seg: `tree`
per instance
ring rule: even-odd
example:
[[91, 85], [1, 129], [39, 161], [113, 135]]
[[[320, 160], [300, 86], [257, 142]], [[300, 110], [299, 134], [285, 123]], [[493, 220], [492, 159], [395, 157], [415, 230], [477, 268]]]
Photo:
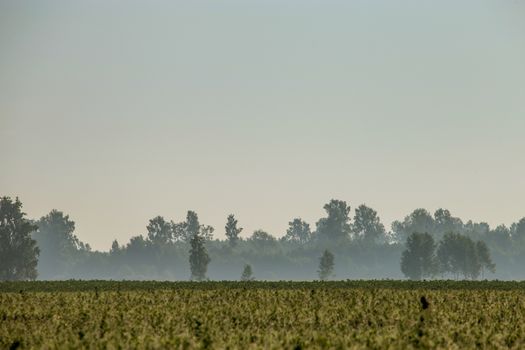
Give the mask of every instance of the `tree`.
[[478, 277], [484, 267], [492, 271], [495, 267], [492, 263], [488, 249], [485, 243], [481, 241], [475, 242], [468, 236], [456, 233], [448, 232], [443, 238], [439, 245], [437, 253], [441, 273], [452, 273], [456, 279], [462, 274], [466, 278], [474, 279]]
[[186, 242], [190, 242], [194, 236], [199, 235], [205, 240], [211, 240], [213, 237], [213, 227], [205, 225], [200, 225], [197, 213], [193, 211], [187, 211], [186, 221], [176, 224], [172, 224], [174, 235], [174, 239], [179, 241]]
[[322, 239], [327, 239], [335, 241], [348, 238], [351, 232], [350, 218], [349, 215], [351, 209], [345, 201], [335, 200], [333, 199], [323, 207], [327, 213], [327, 218], [321, 218], [316, 224], [316, 229], [318, 237]]
[[484, 277], [484, 270], [486, 269], [491, 272], [495, 274], [495, 265], [492, 261], [490, 254], [490, 252], [485, 242], [481, 241], [477, 241], [476, 243], [477, 255], [480, 263], [481, 269], [481, 274], [483, 279]]
[[130, 239], [125, 248], [126, 258], [130, 263], [132, 265], [143, 265], [148, 264], [151, 260], [151, 243], [147, 240], [141, 235], [135, 236]]
[[207, 267], [210, 261], [207, 251], [204, 244], [205, 240], [204, 237], [199, 234], [195, 234], [191, 239], [190, 243], [191, 247], [190, 249], [189, 260], [191, 272], [191, 280], [203, 281], [206, 277]]
[[501, 249], [502, 250], [506, 250], [510, 248], [512, 244], [511, 232], [507, 226], [503, 225], [498, 225], [495, 229], [490, 231], [488, 235], [486, 236], [484, 241], [490, 246]]
[[149, 220], [149, 224], [147, 226], [147, 237], [149, 241], [159, 246], [162, 246], [167, 244], [173, 240], [173, 225], [165, 220], [162, 216], [158, 216]]
[[355, 211], [353, 230], [355, 236], [360, 238], [368, 243], [374, 243], [380, 238], [385, 236], [385, 226], [381, 223], [376, 211], [369, 207], [363, 204], [358, 207]]
[[225, 233], [229, 243], [231, 247], [234, 247], [237, 243], [239, 239], [239, 234], [242, 232], [243, 228], [238, 228], [237, 226], [238, 222], [235, 218], [233, 214], [230, 214], [227, 218], [227, 222], [225, 226]]
[[449, 210], [440, 208], [441, 209], [436, 210], [434, 214], [434, 231], [441, 237], [448, 232], [459, 232], [463, 230], [463, 223], [461, 219], [452, 216]]
[[462, 243], [464, 251], [465, 259], [465, 264], [463, 270], [463, 274], [465, 278], [477, 279], [481, 272], [482, 267], [479, 259], [478, 254], [477, 248], [475, 242], [470, 238], [462, 235]]
[[277, 247], [278, 243], [275, 237], [263, 230], [259, 229], [260, 230], [255, 230], [251, 236], [248, 240], [249, 244], [250, 242], [256, 250], [261, 251], [267, 252], [272, 250]]
[[112, 245], [110, 251], [110, 255], [116, 255], [120, 253], [121, 249], [117, 240], [114, 240], [112, 243]]
[[328, 250], [326, 248], [323, 254], [320, 258], [318, 273], [319, 277], [321, 280], [325, 280], [329, 278], [329, 277], [333, 275], [334, 265], [334, 255]]
[[85, 251], [89, 250], [89, 246], [82, 243], [74, 233], [75, 229], [75, 222], [61, 211], [54, 209], [44, 216], [37, 222], [38, 230], [33, 234], [40, 250], [40, 257], [38, 266], [39, 272], [42, 278], [50, 279], [59, 278], [66, 278], [69, 272], [80, 259], [80, 255]]
[[420, 208], [415, 210], [409, 215], [404, 218], [403, 222], [397, 221], [392, 222], [392, 229], [395, 235], [398, 242], [405, 240], [413, 233], [418, 232], [424, 232], [432, 234], [434, 233], [434, 220], [428, 211], [422, 208]]
[[490, 227], [488, 223], [485, 222], [475, 223], [470, 220], [464, 225], [463, 229], [463, 233], [468, 236], [475, 239], [479, 238], [483, 238], [487, 237], [490, 231]]
[[419, 280], [426, 277], [430, 277], [434, 275], [436, 271], [435, 242], [431, 235], [427, 233], [420, 233], [414, 232], [407, 238], [406, 249], [402, 254], [401, 263], [401, 272], [410, 279]]
[[246, 264], [244, 267], [241, 277], [241, 281], [250, 281], [254, 280], [251, 264]]
[[511, 229], [512, 233], [512, 239], [517, 242], [523, 243], [525, 240], [525, 217], [521, 219], [517, 222], [518, 223], [513, 224]]
[[299, 218], [295, 218], [293, 221], [289, 222], [289, 226], [285, 235], [284, 238], [285, 241], [296, 242], [303, 244], [308, 242], [311, 238], [311, 233], [309, 224]]
[[26, 214], [21, 211], [22, 204], [17, 197], [13, 203], [11, 197], [0, 197], [0, 280], [34, 280], [37, 276], [37, 265], [38, 261], [39, 249], [35, 240], [31, 238], [31, 233], [38, 227], [25, 218]]
[[464, 258], [464, 254], [463, 250], [461, 246], [461, 237], [458, 233], [448, 232], [444, 236], [440, 242], [437, 251], [437, 256], [439, 264], [439, 270], [442, 274], [451, 273], [457, 279], [462, 268]]

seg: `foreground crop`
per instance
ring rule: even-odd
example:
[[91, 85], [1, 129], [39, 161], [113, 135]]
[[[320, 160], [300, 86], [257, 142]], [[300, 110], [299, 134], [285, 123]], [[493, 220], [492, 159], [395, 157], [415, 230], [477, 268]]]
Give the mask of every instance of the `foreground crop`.
[[[290, 348], [455, 348], [459, 349], [480, 347], [501, 348], [525, 348], [525, 325], [522, 321], [525, 314], [525, 294], [514, 284], [499, 284], [500, 290], [483, 287], [483, 282], [471, 285], [449, 283], [450, 290], [441, 282], [444, 288], [432, 288], [432, 283], [406, 284], [399, 282], [360, 282], [312, 283], [172, 283], [157, 284], [150, 282], [62, 282], [49, 284], [51, 292], [36, 291], [36, 286], [46, 286], [45, 282], [36, 283], [0, 284], [0, 348], [18, 347], [59, 348], [97, 347], [102, 348]], [[421, 296], [430, 304], [423, 310]]]

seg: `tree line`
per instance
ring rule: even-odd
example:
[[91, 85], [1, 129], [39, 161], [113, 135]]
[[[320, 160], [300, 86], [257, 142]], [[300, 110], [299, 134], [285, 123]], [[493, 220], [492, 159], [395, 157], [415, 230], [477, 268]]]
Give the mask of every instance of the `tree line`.
[[419, 233], [415, 232], [408, 237], [406, 245], [406, 249], [403, 253], [401, 259], [401, 269], [405, 276], [417, 280], [439, 276], [443, 278], [449, 275], [456, 279], [461, 276], [465, 279], [476, 279], [480, 276], [485, 277], [485, 271], [495, 273], [495, 265], [492, 261], [489, 250], [485, 242], [480, 240], [476, 241], [467, 236], [451, 232], [446, 233], [440, 242], [436, 244], [432, 236], [427, 233]]
[[[354, 210], [344, 201], [333, 199], [324, 205], [325, 215], [316, 222], [314, 228], [300, 218], [291, 219], [285, 232], [279, 239], [260, 228], [246, 236], [234, 214], [225, 217], [224, 240], [214, 238], [215, 229], [200, 222], [196, 212], [188, 211], [184, 221], [177, 222], [158, 216], [148, 221], [144, 234], [133, 236], [125, 245], [114, 240], [108, 252], [94, 251], [74, 234], [75, 222], [61, 211], [55, 210], [37, 220], [29, 220], [23, 212], [20, 200], [2, 196], [0, 203], [0, 279], [66, 279], [70, 278], [127, 279], [160, 279], [164, 280], [185, 279], [275, 279], [382, 278], [485, 278], [487, 273], [502, 279], [516, 278], [525, 259], [525, 217], [509, 227], [502, 225], [493, 229], [486, 223], [464, 222], [445, 209], [438, 209], [433, 215], [424, 209], [416, 209], [402, 220], [392, 223], [391, 230], [387, 231], [375, 210], [363, 204]], [[499, 271], [494, 274], [496, 263]]]

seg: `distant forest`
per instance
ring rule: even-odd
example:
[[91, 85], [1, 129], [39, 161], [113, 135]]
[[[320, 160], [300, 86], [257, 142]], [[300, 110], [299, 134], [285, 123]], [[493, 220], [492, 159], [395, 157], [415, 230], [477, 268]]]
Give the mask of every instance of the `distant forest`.
[[[188, 211], [186, 217], [179, 221], [157, 216], [145, 223], [144, 233], [122, 243], [115, 240], [107, 252], [93, 251], [87, 243], [81, 242], [75, 234], [75, 222], [64, 212], [56, 210], [37, 220], [28, 220], [22, 210], [22, 202], [3, 196], [0, 202], [0, 280], [29, 279], [55, 280], [60, 279], [169, 280], [254, 280], [374, 279], [443, 279], [525, 279], [525, 217], [508, 227], [503, 225], [493, 228], [483, 222], [464, 221], [442, 208], [432, 214], [424, 209], [416, 209], [403, 219], [392, 223], [390, 230], [386, 229], [375, 210], [362, 204], [353, 210], [346, 201], [332, 200], [324, 205], [325, 215], [312, 225], [299, 218], [292, 218], [285, 233], [279, 239], [262, 229], [246, 234], [242, 228], [242, 219], [232, 214], [223, 219], [225, 226], [217, 229], [200, 222], [196, 212]], [[213, 238], [218, 229], [226, 235], [224, 240]]]

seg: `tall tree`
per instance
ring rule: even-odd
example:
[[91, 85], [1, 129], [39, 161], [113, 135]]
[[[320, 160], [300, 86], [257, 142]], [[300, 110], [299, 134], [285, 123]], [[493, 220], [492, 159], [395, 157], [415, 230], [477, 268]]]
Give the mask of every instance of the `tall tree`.
[[174, 236], [175, 240], [186, 242], [190, 242], [194, 236], [199, 235], [205, 240], [210, 240], [213, 238], [213, 234], [214, 228], [210, 226], [206, 225], [201, 225], [198, 217], [197, 213], [193, 211], [187, 211], [186, 221], [176, 224], [172, 224], [173, 228]]
[[235, 215], [231, 214], [227, 217], [227, 222], [225, 226], [225, 233], [229, 243], [232, 247], [236, 246], [238, 242], [239, 238], [239, 234], [242, 232], [243, 228], [239, 228], [237, 227], [238, 221], [234, 216]]
[[112, 243], [112, 245], [110, 251], [110, 255], [116, 255], [120, 253], [121, 251], [121, 249], [117, 240], [115, 239]]
[[149, 224], [147, 226], [147, 237], [149, 241], [157, 245], [161, 246], [165, 245], [173, 240], [173, 225], [167, 221], [161, 216], [158, 216], [149, 220]]
[[411, 234], [416, 232], [420, 233], [423, 232], [431, 234], [435, 233], [434, 232], [434, 220], [428, 211], [422, 208], [420, 208], [415, 210], [409, 215], [404, 218], [403, 222], [397, 221], [392, 222], [392, 230], [398, 242], [402, 242], [406, 240]]
[[353, 230], [356, 237], [361, 239], [368, 243], [372, 243], [376, 242], [379, 238], [385, 237], [385, 228], [375, 210], [363, 204], [358, 207], [355, 211], [354, 221], [353, 226]]
[[33, 235], [36, 240], [40, 250], [40, 257], [38, 267], [41, 277], [47, 279], [66, 278], [70, 276], [69, 273], [79, 260], [83, 250], [87, 250], [86, 246], [79, 241], [78, 237], [74, 234], [75, 228], [75, 222], [61, 211], [54, 209], [40, 219], [37, 223], [38, 229]]
[[22, 204], [17, 197], [13, 203], [11, 197], [0, 197], [0, 280], [34, 280], [37, 276], [37, 266], [39, 251], [36, 241], [31, 238], [31, 233], [38, 228], [25, 218], [25, 213], [22, 212]]
[[293, 221], [289, 222], [289, 226], [285, 235], [284, 238], [285, 241], [297, 242], [303, 244], [309, 242], [311, 238], [311, 233], [309, 224], [299, 218], [295, 218]]
[[192, 280], [203, 281], [206, 277], [207, 269], [210, 259], [204, 244], [205, 240], [204, 237], [199, 234], [195, 234], [191, 239], [190, 243], [191, 247], [190, 249], [189, 260]]
[[525, 243], [525, 217], [521, 219], [517, 222], [518, 223], [513, 224], [511, 229], [512, 233], [512, 237], [513, 241], [518, 242], [522, 244]]
[[334, 261], [335, 259], [333, 254], [327, 249], [323, 252], [323, 254], [320, 258], [318, 273], [319, 277], [321, 280], [325, 280], [329, 278], [329, 277], [333, 275], [334, 265], [335, 265]]
[[495, 270], [496, 266], [493, 262], [491, 258], [489, 249], [485, 242], [481, 241], [477, 241], [476, 246], [477, 254], [481, 268], [481, 275], [484, 279], [484, 275], [485, 269], [495, 274]]
[[482, 266], [478, 254], [476, 243], [469, 237], [463, 236], [462, 241], [464, 251], [465, 259], [465, 264], [463, 272], [465, 278], [476, 279], [478, 278], [481, 272]]
[[450, 273], [457, 279], [460, 274], [465, 278], [474, 279], [478, 277], [485, 267], [490, 271], [496, 268], [492, 263], [488, 249], [485, 243], [481, 241], [475, 242], [468, 236], [457, 233], [448, 232], [443, 238], [439, 245], [437, 252], [441, 273]]
[[133, 266], [147, 265], [152, 260], [151, 243], [147, 240], [141, 235], [132, 237], [127, 244], [125, 250], [127, 261]]
[[460, 234], [451, 232], [447, 232], [439, 243], [437, 251], [437, 256], [439, 264], [439, 269], [442, 274], [450, 273], [457, 279], [464, 263], [464, 254], [462, 246], [461, 248], [462, 243]]
[[487, 237], [490, 231], [490, 226], [488, 223], [484, 222], [476, 223], [471, 220], [470, 220], [464, 225], [463, 229], [463, 233], [468, 236], [474, 239], [485, 238]]
[[491, 229], [485, 237], [483, 237], [483, 241], [489, 246], [493, 248], [498, 250], [503, 251], [509, 250], [512, 246], [512, 242], [511, 233], [510, 229], [505, 225], [501, 224], [492, 230]]
[[433, 237], [427, 233], [420, 233], [414, 232], [407, 238], [406, 249], [402, 254], [401, 263], [401, 272], [410, 279], [419, 280], [426, 277], [432, 277], [436, 272], [435, 243]]
[[327, 213], [327, 217], [320, 219], [316, 224], [316, 232], [319, 238], [324, 239], [328, 239], [333, 241], [337, 241], [348, 238], [351, 232], [350, 218], [349, 215], [351, 209], [345, 201], [337, 200], [333, 199], [323, 207]]
[[463, 229], [463, 223], [461, 219], [452, 216], [449, 210], [440, 208], [441, 209], [436, 210], [434, 214], [434, 230], [438, 237], [442, 237], [445, 233], [450, 232], [461, 232]]

